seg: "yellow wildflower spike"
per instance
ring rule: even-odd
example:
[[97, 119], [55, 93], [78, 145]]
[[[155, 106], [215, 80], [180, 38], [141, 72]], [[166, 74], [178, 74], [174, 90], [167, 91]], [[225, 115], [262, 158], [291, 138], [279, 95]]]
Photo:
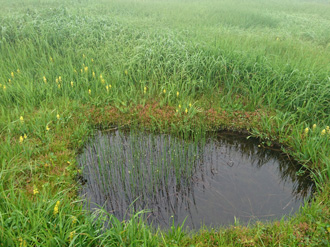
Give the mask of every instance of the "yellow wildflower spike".
[[188, 109], [186, 107], [185, 112], [186, 113], [188, 113]]
[[20, 71], [21, 70], [17, 69], [17, 73], [20, 73]]
[[38, 189], [36, 188], [33, 189], [33, 194], [35, 195], [39, 193]]
[[166, 89], [164, 89], [163, 91], [164, 95], [166, 93]]
[[14, 79], [14, 72], [11, 72], [11, 75]]
[[91, 95], [91, 89], [88, 90], [89, 95]]
[[322, 136], [326, 134], [326, 130], [324, 128], [321, 132], [321, 134]]
[[92, 64], [94, 61], [93, 57], [91, 60]]
[[23, 116], [20, 116], [20, 122], [23, 123], [24, 123], [24, 119]]
[[179, 106], [179, 109], [181, 109], [181, 105], [179, 104], [178, 108]]
[[128, 75], [128, 71], [126, 69], [125, 71], [125, 75]]
[[3, 85], [3, 90], [6, 91], [6, 87], [7, 86]]
[[46, 84], [47, 82], [47, 80], [45, 76], [43, 76], [43, 80]]
[[192, 107], [192, 105], [193, 104], [189, 103], [189, 107]]
[[60, 119], [60, 115], [58, 113], [57, 116], [56, 116], [58, 120]]
[[72, 80], [71, 82], [71, 86], [72, 88], [74, 84]]
[[22, 144], [24, 140], [24, 137], [22, 136], [20, 136], [19, 141], [20, 144]]
[[179, 96], [179, 92], [177, 90], [176, 96], [177, 94], [177, 98]]
[[11, 79], [8, 79], [8, 83], [11, 83]]
[[46, 125], [46, 131], [49, 131], [50, 129], [48, 125]]
[[106, 87], [107, 93], [109, 89], [109, 86], [107, 84]]
[[318, 126], [315, 124], [313, 124], [313, 130]]
[[27, 135], [25, 133], [24, 135], [24, 139], [27, 139]]
[[61, 84], [58, 84], [58, 89], [62, 88], [61, 87]]
[[75, 224], [77, 222], [77, 218], [75, 216], [71, 216], [72, 224]]
[[105, 81], [102, 77], [101, 82], [103, 84], [105, 84]]
[[304, 131], [306, 135], [308, 134], [309, 130], [309, 128], [307, 126]]
[[61, 83], [62, 79], [61, 76], [60, 75], [58, 79]]
[[57, 201], [55, 206], [54, 209], [54, 213], [53, 211], [54, 215], [58, 214], [59, 210], [60, 201]]
[[86, 72], [88, 71], [88, 67], [86, 65], [84, 68], [85, 73]]
[[92, 75], [94, 79], [95, 77], [95, 72], [93, 70]]

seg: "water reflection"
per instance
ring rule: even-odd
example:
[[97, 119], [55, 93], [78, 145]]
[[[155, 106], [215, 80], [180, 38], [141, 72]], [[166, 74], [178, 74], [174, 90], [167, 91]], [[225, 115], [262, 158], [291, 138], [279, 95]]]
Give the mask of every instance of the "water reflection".
[[234, 216], [242, 222], [253, 220], [273, 219], [292, 213], [297, 210], [305, 198], [311, 194], [312, 184], [307, 176], [297, 176], [298, 166], [286, 158], [282, 153], [258, 147], [257, 141], [228, 133], [223, 133], [203, 138], [199, 141], [187, 141], [168, 135], [161, 134], [125, 132], [116, 131], [108, 134], [98, 133], [91, 144], [86, 147], [83, 154], [79, 158], [79, 162], [83, 168], [83, 175], [86, 181], [81, 193], [86, 196], [91, 203], [90, 208], [102, 206], [120, 219], [127, 218], [131, 209], [138, 211], [142, 209], [150, 209], [146, 216], [147, 220], [155, 225], [166, 227], [173, 222], [180, 223], [186, 219], [185, 225], [194, 228], [199, 228], [202, 223], [209, 226], [214, 226], [234, 223]]

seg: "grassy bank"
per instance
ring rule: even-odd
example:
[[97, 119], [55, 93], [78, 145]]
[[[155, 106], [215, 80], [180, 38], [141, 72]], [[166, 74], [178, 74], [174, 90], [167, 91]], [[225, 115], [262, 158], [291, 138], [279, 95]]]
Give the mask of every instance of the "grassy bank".
[[[330, 236], [329, 188], [330, 166], [330, 71], [330, 6], [328, 1], [264, 1], [260, 0], [238, 1], [151, 1], [110, 1], [0, 0], [0, 158], [0, 243], [4, 246], [97, 246], [102, 245], [163, 246], [200, 246], [235, 245], [240, 246], [267, 245], [328, 245]], [[245, 227], [239, 225], [218, 229], [207, 229], [192, 233], [185, 232], [179, 226], [168, 232], [155, 231], [139, 220], [139, 215], [127, 222], [120, 222], [111, 216], [113, 227], [104, 231], [102, 220], [83, 211], [81, 201], [76, 195], [78, 185], [75, 178], [79, 171], [75, 159], [88, 137], [96, 127], [109, 128], [113, 126], [136, 126], [156, 131], [179, 132], [196, 132], [209, 130], [230, 129], [244, 131], [261, 138], [264, 146], [281, 143], [285, 151], [301, 163], [304, 171], [310, 172], [317, 185], [315, 200], [301, 208], [300, 212], [287, 220], [257, 224]]]

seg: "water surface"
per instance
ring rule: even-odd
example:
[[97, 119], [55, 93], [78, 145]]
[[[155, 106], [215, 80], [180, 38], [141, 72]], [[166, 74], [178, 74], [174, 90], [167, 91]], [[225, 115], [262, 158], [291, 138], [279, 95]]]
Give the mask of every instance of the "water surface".
[[250, 221], [279, 219], [283, 216], [293, 214], [311, 194], [312, 183], [306, 174], [299, 173], [299, 166], [290, 160], [287, 156], [280, 152], [260, 147], [258, 140], [230, 133], [221, 132], [208, 137], [202, 138], [198, 141], [186, 140], [169, 135], [144, 132], [127, 132], [116, 131], [108, 133], [99, 132], [85, 148], [83, 153], [79, 158], [79, 162], [83, 169], [83, 176], [86, 182], [82, 188], [81, 194], [86, 197], [91, 209], [102, 206], [121, 220], [128, 218], [132, 210], [138, 211], [144, 209], [149, 209], [145, 215], [146, 219], [154, 225], [166, 228], [173, 223], [180, 224], [186, 219], [185, 226], [192, 228], [200, 228], [202, 224], [215, 227], [234, 223], [235, 219], [242, 223], [246, 223]]

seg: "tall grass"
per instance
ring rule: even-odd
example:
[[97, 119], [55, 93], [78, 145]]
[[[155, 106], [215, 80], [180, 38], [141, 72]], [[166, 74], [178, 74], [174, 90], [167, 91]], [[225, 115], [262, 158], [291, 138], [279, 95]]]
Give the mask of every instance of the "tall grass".
[[[1, 215], [1, 242], [8, 245], [19, 245], [19, 225], [24, 225], [23, 232], [31, 245], [63, 244], [70, 230], [64, 220], [59, 224], [62, 228], [51, 234], [46, 222], [53, 222], [53, 216], [47, 216], [56, 201], [73, 196], [74, 192], [60, 193], [72, 187], [72, 178], [76, 172], [75, 157], [96, 122], [88, 113], [91, 108], [116, 107], [124, 116], [134, 110], [136, 106], [159, 102], [161, 107], [170, 107], [177, 110], [176, 117], [186, 116], [183, 121], [171, 122], [155, 118], [151, 122], [160, 127], [164, 121], [173, 128], [195, 130], [197, 117], [202, 124], [205, 115], [210, 108], [230, 115], [236, 112], [253, 112], [262, 115], [262, 120], [249, 126], [250, 132], [267, 140], [279, 141], [285, 144], [289, 153], [322, 176], [322, 187], [328, 185], [329, 147], [329, 133], [322, 134], [329, 124], [330, 74], [330, 32], [330, 7], [326, 1], [264, 1], [258, 0], [236, 1], [168, 1], [146, 0], [102, 1], [2, 0], [0, 14], [0, 137]], [[36, 207], [33, 195], [33, 185], [39, 187], [48, 183], [50, 187], [44, 198], [52, 201], [48, 206], [41, 202]], [[36, 221], [44, 217], [45, 237], [37, 238], [33, 236], [38, 229]], [[83, 233], [80, 237], [93, 236], [88, 244], [93, 245], [98, 237], [92, 233]], [[144, 231], [140, 236], [146, 240], [152, 235]], [[67, 214], [72, 212], [68, 198], [66, 202]], [[223, 121], [223, 127], [232, 127], [236, 124]], [[313, 123], [318, 126], [306, 135], [305, 128], [312, 130]], [[130, 238], [121, 236], [122, 243]], [[23, 215], [32, 209], [30, 217]], [[88, 227], [86, 222], [79, 227]]]

